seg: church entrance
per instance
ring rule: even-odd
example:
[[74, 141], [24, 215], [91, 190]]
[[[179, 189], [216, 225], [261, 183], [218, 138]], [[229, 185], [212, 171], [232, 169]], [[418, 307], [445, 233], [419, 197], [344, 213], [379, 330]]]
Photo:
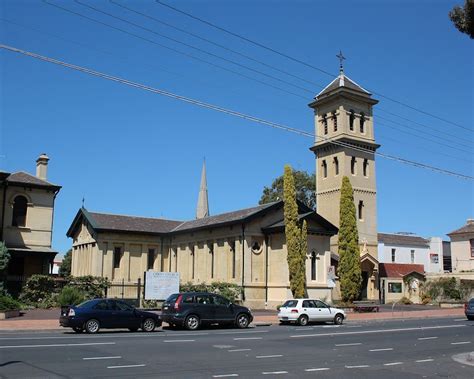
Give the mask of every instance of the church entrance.
[[366, 300], [367, 298], [367, 290], [369, 277], [369, 273], [366, 271], [362, 271], [362, 278], [361, 291], [359, 296], [359, 300]]

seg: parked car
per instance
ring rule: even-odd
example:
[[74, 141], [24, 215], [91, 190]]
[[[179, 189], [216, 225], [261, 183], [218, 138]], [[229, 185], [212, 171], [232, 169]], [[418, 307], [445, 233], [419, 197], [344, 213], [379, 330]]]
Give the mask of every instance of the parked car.
[[138, 310], [125, 302], [120, 300], [110, 299], [94, 299], [82, 303], [76, 306], [65, 307], [61, 308], [60, 325], [64, 327], [69, 327], [78, 333], [85, 331], [88, 333], [96, 333], [102, 328], [126, 328], [132, 331], [136, 331], [140, 329], [147, 332], [152, 332], [157, 327], [161, 326], [162, 322], [160, 316], [155, 313]]
[[464, 306], [465, 314], [468, 320], [474, 320], [474, 298], [471, 298], [469, 301], [464, 304]]
[[217, 323], [221, 325], [224, 324], [234, 325], [240, 328], [247, 328], [254, 318], [249, 308], [237, 305], [225, 298], [217, 294], [202, 292], [173, 293], [163, 304], [162, 311], [162, 320], [172, 326], [183, 326], [189, 330], [197, 330], [201, 325]]
[[308, 324], [308, 322], [326, 322], [330, 321], [337, 325], [342, 324], [346, 316], [344, 311], [340, 309], [332, 307], [320, 300], [314, 299], [291, 299], [293, 300], [288, 300], [279, 308], [278, 318], [281, 324], [295, 322], [303, 326]]

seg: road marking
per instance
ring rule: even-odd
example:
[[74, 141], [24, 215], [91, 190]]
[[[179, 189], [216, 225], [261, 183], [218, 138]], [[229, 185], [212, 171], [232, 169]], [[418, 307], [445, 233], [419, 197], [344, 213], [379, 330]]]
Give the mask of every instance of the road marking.
[[263, 333], [267, 333], [270, 331], [266, 330], [259, 330], [257, 331], [242, 331], [228, 332], [224, 332], [214, 333], [217, 334], [223, 335], [236, 334], [252, 334]]
[[434, 329], [457, 328], [461, 327], [465, 327], [467, 325], [446, 325], [444, 326], [422, 327], [405, 328], [389, 329], [368, 330], [364, 331], [343, 332], [335, 333], [305, 334], [307, 335], [293, 335], [289, 337], [291, 338], [317, 337], [328, 336], [349, 335], [366, 334], [398, 332], [409, 331], [421, 331]]
[[271, 375], [288, 374], [288, 372], [286, 371], [275, 371], [273, 372], [262, 372], [263, 375]]
[[321, 326], [324, 328], [338, 328], [342, 325], [323, 325], [325, 326]]
[[142, 367], [147, 366], [144, 364], [138, 364], [134, 365], [129, 365], [113, 366], [109, 366], [106, 368], [110, 369], [125, 368]]
[[305, 369], [306, 372], [323, 371], [326, 371], [331, 369], [329, 368], [312, 368], [310, 369]]
[[56, 344], [44, 345], [46, 344], [40, 345], [20, 345], [4, 346], [0, 346], [0, 349], [15, 348], [27, 348], [48, 347], [68, 347], [83, 346], [104, 345], [111, 345], [116, 343], [114, 342], [105, 342], [101, 343], [88, 343], [68, 344]]
[[420, 337], [422, 338], [418, 338], [418, 340], [427, 340], [436, 339], [439, 337]]
[[382, 348], [378, 349], [374, 349], [368, 350], [371, 352], [387, 351], [391, 351], [394, 349], [392, 348]]
[[165, 340], [162, 342], [169, 343], [174, 343], [179, 342], [177, 343], [184, 342], [195, 342], [195, 340]]
[[348, 369], [357, 368], [366, 368], [371, 366], [367, 365], [357, 365], [355, 366], [345, 366], [345, 368], [350, 368]]
[[424, 359], [422, 360], [416, 360], [415, 362], [417, 363], [430, 362], [434, 361], [434, 359]]
[[214, 378], [218, 378], [231, 377], [237, 377], [240, 375], [236, 374], [224, 374], [220, 375], [213, 375]]
[[260, 340], [264, 338], [261, 337], [242, 337], [238, 338], [233, 338], [233, 340]]
[[355, 346], [363, 344], [361, 343], [347, 343], [343, 344], [336, 344], [334, 345], [338, 347], [345, 346]]
[[453, 345], [458, 345], [465, 344], [469, 344], [472, 342], [468, 341], [463, 341], [461, 342], [455, 342], [450, 344]]
[[245, 349], [236, 349], [228, 350], [228, 352], [238, 352], [245, 351], [249, 351], [252, 349], [247, 348]]
[[257, 359], [266, 358], [272, 358], [281, 357], [284, 355], [268, 355], [266, 356], [256, 356]]
[[402, 362], [390, 362], [392, 363], [387, 363], [383, 365], [385, 366], [389, 366], [400, 365], [404, 363]]
[[466, 318], [462, 318], [460, 319], [454, 319], [453, 321], [457, 322], [462, 321], [466, 321]]
[[87, 357], [82, 359], [85, 360], [94, 360], [111, 359], [119, 359], [123, 357], [119, 356], [107, 356], [105, 357]]

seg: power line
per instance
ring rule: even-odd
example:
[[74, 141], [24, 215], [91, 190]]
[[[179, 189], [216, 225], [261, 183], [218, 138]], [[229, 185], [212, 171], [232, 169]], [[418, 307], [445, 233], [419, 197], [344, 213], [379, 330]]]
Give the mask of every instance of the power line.
[[65, 67], [91, 75], [137, 88], [150, 92], [162, 95], [201, 107], [213, 110], [264, 125], [277, 129], [312, 138], [317, 137], [330, 143], [339, 146], [345, 147], [357, 151], [373, 154], [381, 157], [413, 166], [464, 179], [474, 180], [474, 177], [443, 169], [392, 155], [382, 153], [359, 147], [346, 143], [321, 136], [285, 125], [262, 119], [258, 117], [246, 114], [194, 99], [188, 97], [175, 94], [171, 92], [152, 87], [146, 85], [110, 75], [90, 69], [51, 58], [10, 46], [0, 44], [0, 48], [61, 66]]
[[[180, 13], [216, 29], [240, 39], [259, 47], [276, 54], [295, 62], [330, 76], [334, 77], [337, 76], [327, 71], [301, 60], [288, 55], [282, 52], [238, 34], [203, 19], [165, 3], [159, 0], [155, 0], [156, 3], [173, 10], [174, 11]], [[460, 128], [474, 133], [474, 130], [438, 116], [403, 102], [384, 95], [376, 91], [370, 90], [372, 93], [410, 109]]]

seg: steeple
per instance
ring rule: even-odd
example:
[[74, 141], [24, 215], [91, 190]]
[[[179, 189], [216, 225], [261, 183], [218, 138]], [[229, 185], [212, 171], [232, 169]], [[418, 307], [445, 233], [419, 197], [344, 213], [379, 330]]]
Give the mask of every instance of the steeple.
[[208, 193], [207, 187], [206, 168], [205, 161], [204, 159], [202, 170], [200, 187], [197, 206], [196, 214], [196, 218], [199, 219], [204, 218], [209, 216]]

